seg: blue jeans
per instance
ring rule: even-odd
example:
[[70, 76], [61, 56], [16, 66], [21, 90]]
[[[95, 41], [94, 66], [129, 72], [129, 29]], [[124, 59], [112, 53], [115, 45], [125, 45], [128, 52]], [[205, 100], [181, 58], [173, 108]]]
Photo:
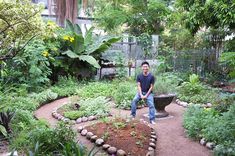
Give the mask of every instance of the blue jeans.
[[[155, 121], [155, 114], [156, 112], [154, 104], [153, 94], [151, 93], [146, 99], [148, 107], [149, 107], [149, 117], [150, 121]], [[138, 94], [140, 93], [137, 93], [134, 98], [131, 104], [131, 114], [134, 118], [136, 115], [136, 108], [137, 104], [141, 99], [140, 95]], [[143, 92], [142, 94], [144, 95], [147, 94]]]

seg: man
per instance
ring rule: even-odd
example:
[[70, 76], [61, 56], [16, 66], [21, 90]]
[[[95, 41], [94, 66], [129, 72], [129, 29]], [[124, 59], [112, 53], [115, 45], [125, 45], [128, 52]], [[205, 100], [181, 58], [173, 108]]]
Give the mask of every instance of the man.
[[155, 79], [153, 75], [150, 73], [149, 72], [149, 64], [147, 61], [143, 61], [141, 65], [142, 69], [143, 72], [137, 76], [138, 93], [135, 96], [131, 104], [131, 114], [134, 119], [136, 115], [136, 106], [140, 99], [144, 100], [147, 102], [149, 109], [149, 119], [151, 124], [156, 124], [155, 121], [155, 110], [153, 96], [152, 92], [154, 84]]

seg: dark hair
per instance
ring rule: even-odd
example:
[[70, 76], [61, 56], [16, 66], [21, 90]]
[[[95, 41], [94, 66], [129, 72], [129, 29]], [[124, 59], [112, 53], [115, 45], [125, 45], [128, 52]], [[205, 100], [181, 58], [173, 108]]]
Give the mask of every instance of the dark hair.
[[145, 61], [141, 63], [141, 66], [145, 65], [145, 64], [149, 66], [149, 63], [146, 61]]

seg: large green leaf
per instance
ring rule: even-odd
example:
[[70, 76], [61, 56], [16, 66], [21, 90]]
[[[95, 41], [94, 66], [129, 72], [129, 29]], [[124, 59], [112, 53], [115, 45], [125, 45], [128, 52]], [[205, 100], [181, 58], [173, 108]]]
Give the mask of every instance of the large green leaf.
[[7, 136], [7, 132], [4, 126], [0, 125], [0, 132], [5, 136]]
[[67, 19], [66, 20], [66, 29], [72, 32], [74, 32], [74, 27], [71, 21]]
[[70, 50], [68, 50], [64, 52], [62, 54], [66, 55], [65, 54], [69, 57], [72, 58], [79, 58], [79, 55], [78, 55], [72, 51]]
[[93, 40], [92, 35], [94, 28], [95, 27], [91, 27], [86, 33], [85, 38], [84, 36], [84, 41], [85, 47], [91, 44], [92, 44]]
[[80, 35], [76, 34], [75, 34], [74, 37], [74, 41], [72, 43], [72, 47], [74, 52], [79, 55], [80, 54], [84, 52], [85, 51], [84, 40], [84, 39], [81, 33]]
[[82, 34], [82, 32], [80, 26], [77, 24], [75, 24], [74, 27], [74, 32], [77, 34]]
[[100, 66], [94, 57], [89, 55], [80, 55], [79, 58], [80, 60], [88, 62], [90, 64], [96, 68], [100, 68]]
[[121, 39], [119, 38], [121, 37], [106, 36], [102, 36], [104, 37], [99, 37], [94, 40], [95, 42], [87, 47], [86, 50], [86, 54], [91, 54], [95, 52], [101, 53], [102, 52], [106, 51], [111, 45], [111, 44], [116, 42]]

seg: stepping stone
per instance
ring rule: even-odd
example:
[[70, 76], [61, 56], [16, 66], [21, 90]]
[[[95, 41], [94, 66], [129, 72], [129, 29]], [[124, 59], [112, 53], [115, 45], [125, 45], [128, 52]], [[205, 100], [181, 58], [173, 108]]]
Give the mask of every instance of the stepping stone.
[[117, 148], [115, 147], [109, 147], [107, 151], [108, 153], [112, 155], [112, 154], [116, 154], [117, 150]]
[[111, 146], [109, 144], [105, 144], [101, 147], [105, 150], [106, 150]]
[[80, 119], [79, 117], [76, 121], [77, 124], [81, 123], [82, 121], [81, 117]]
[[86, 137], [86, 138], [90, 140], [91, 138], [94, 134], [91, 132], [87, 132]]
[[126, 156], [127, 155], [125, 151], [121, 149], [120, 148], [117, 152], [117, 156]]
[[87, 136], [86, 135], [88, 131], [85, 129], [84, 128], [81, 132], [82, 137], [83, 136]]
[[96, 141], [98, 137], [95, 135], [94, 135], [89, 139], [93, 142], [95, 142]]
[[104, 144], [104, 140], [100, 138], [98, 139], [97, 139], [95, 143], [96, 143], [97, 146], [100, 146]]
[[156, 132], [155, 131], [151, 131], [151, 135], [156, 135]]
[[148, 156], [155, 156], [154, 151], [150, 151], [145, 155]]

